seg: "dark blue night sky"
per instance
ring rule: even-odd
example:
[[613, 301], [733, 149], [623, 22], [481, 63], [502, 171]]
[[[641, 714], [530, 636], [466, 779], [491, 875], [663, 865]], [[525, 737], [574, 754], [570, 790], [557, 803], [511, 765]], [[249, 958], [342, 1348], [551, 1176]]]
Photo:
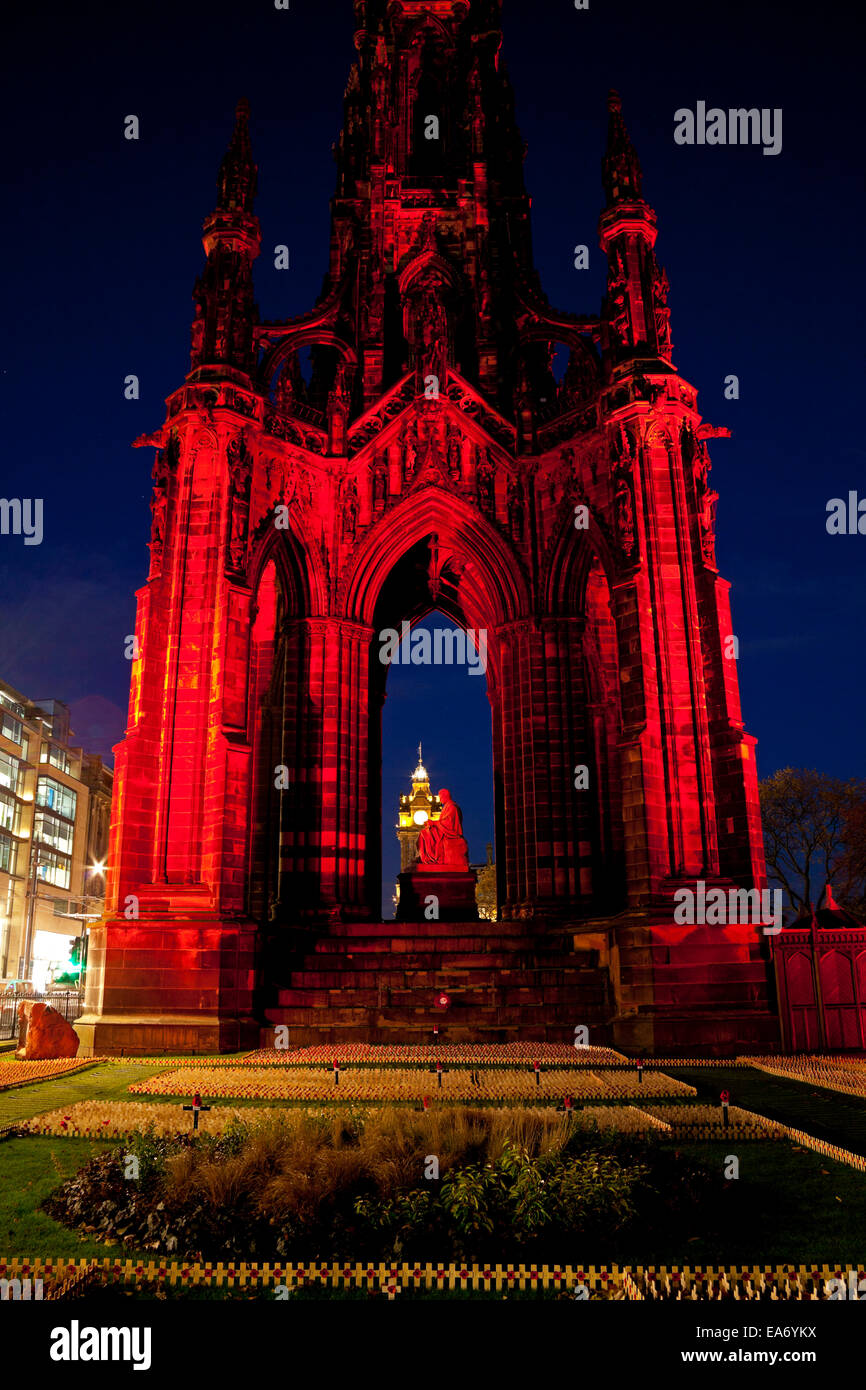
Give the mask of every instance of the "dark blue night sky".
[[[644, 193], [659, 215], [658, 255], [669, 274], [675, 364], [699, 389], [704, 418], [733, 429], [733, 438], [712, 443], [720, 571], [731, 580], [745, 724], [758, 737], [760, 774], [792, 763], [844, 776], [862, 773], [866, 536], [827, 536], [826, 501], [866, 486], [860, 419], [863, 321], [862, 48], [842, 7], [592, 1], [585, 13], [566, 0], [504, 0], [504, 51], [513, 78], [533, 200], [536, 260], [552, 303], [576, 312], [598, 312], [606, 268], [596, 241], [608, 87], [616, 86], [644, 169]], [[133, 626], [135, 590], [146, 576], [152, 450], [132, 451], [129, 441], [163, 421], [164, 400], [187, 372], [192, 285], [203, 263], [199, 227], [214, 203], [216, 174], [239, 94], [250, 98], [264, 245], [289, 244], [292, 270], [278, 273], [265, 253], [257, 264], [257, 295], [264, 318], [293, 315], [312, 305], [326, 269], [334, 142], [341, 124], [343, 86], [353, 54], [351, 0], [293, 0], [287, 13], [265, 0], [71, 7], [51, 2], [14, 17], [7, 32], [4, 251], [4, 494], [45, 498], [45, 538], [37, 548], [0, 536], [0, 674], [33, 698], [54, 695], [72, 704], [76, 732], [85, 745], [107, 753], [124, 726], [129, 673], [122, 642]], [[482, 859], [491, 830], [490, 713], [483, 682], [458, 671], [403, 668], [389, 677], [383, 779], [385, 843], [421, 737], [434, 782], [446, 782], [463, 805], [472, 859]], [[749, 147], [678, 147], [673, 141], [674, 111], [707, 105], [783, 108], [783, 151], [775, 158]], [[124, 401], [122, 380], [131, 372], [141, 380], [141, 401]], [[142, 122], [138, 143], [123, 139], [123, 118], [133, 112]], [[725, 401], [722, 383], [730, 372], [739, 376], [741, 400]], [[572, 269], [576, 243], [590, 245], [590, 270]]]

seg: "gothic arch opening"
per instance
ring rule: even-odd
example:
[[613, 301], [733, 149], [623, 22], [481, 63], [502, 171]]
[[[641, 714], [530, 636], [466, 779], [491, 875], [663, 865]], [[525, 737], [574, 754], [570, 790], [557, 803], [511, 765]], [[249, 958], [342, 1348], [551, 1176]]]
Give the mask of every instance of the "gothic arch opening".
[[622, 784], [619, 756], [621, 725], [617, 636], [607, 575], [599, 558], [595, 555], [587, 568], [584, 596], [585, 624], [583, 638], [583, 661], [585, 680], [585, 708], [583, 735], [591, 781], [589, 802], [591, 813], [586, 827], [592, 849], [592, 898], [606, 911], [615, 910], [625, 902], [625, 879], [623, 853], [623, 833]]
[[[494, 847], [494, 833], [491, 711], [485, 676], [473, 648], [471, 666], [447, 660], [460, 654], [454, 635], [459, 628], [452, 616], [435, 607], [411, 625], [391, 664], [386, 669], [385, 696], [382, 708], [382, 915], [386, 920], [394, 915], [396, 876], [414, 865], [422, 816], [439, 806], [435, 800], [425, 808], [425, 794], [435, 798], [440, 788], [447, 785], [461, 809], [471, 865], [485, 865], [488, 844]], [[427, 792], [413, 776], [413, 770], [426, 772]], [[412, 660], [438, 651], [445, 661]], [[487, 875], [482, 874], [482, 894], [486, 889]], [[413, 804], [406, 810], [400, 802], [405, 799]], [[421, 792], [412, 799], [416, 785]]]
[[[497, 776], [492, 740], [497, 698], [495, 639], [489, 619], [483, 617], [479, 593], [462, 584], [464, 560], [431, 534], [408, 548], [393, 567], [381, 587], [373, 615], [369, 675], [368, 889], [372, 902], [378, 903], [381, 891], [384, 916], [393, 914], [383, 872], [396, 863], [392, 848], [395, 805], [390, 785], [383, 801], [383, 723], [390, 738], [405, 740], [409, 757], [419, 738], [431, 738], [423, 729], [412, 733], [426, 713], [435, 744], [435, 764], [459, 805], [468, 800], [474, 827], [487, 824], [482, 845], [477, 830], [470, 845], [471, 862], [484, 862], [486, 842], [496, 843], [495, 825], [501, 821], [501, 776]], [[490, 755], [465, 756], [466, 719]], [[394, 699], [418, 711], [393, 711], [387, 704], [390, 689], [396, 692]], [[419, 675], [424, 683], [420, 699], [411, 693], [409, 675]], [[473, 786], [461, 781], [461, 768], [475, 780]], [[441, 700], [456, 702], [450, 712], [442, 710]], [[431, 722], [429, 713], [437, 697], [441, 702]], [[478, 694], [485, 694], [485, 711], [479, 710]], [[459, 725], [463, 736], [454, 737]]]
[[310, 802], [313, 784], [308, 774], [315, 732], [315, 708], [303, 692], [309, 645], [305, 616], [308, 606], [293, 544], [284, 537], [262, 555], [255, 591], [249, 640], [248, 737], [250, 748], [249, 802], [249, 829], [247, 851], [248, 912], [258, 922], [280, 920], [293, 914], [315, 896], [316, 885], [304, 864], [294, 859], [296, 842], [305, 838], [299, 831], [315, 808]]

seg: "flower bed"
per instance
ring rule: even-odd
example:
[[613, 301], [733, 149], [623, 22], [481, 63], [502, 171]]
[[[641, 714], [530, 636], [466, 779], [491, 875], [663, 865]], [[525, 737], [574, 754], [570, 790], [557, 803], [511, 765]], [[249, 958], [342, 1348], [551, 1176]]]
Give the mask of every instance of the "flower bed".
[[115, 1056], [99, 1059], [119, 1067], [140, 1066], [173, 1068], [189, 1066], [214, 1068], [237, 1067], [246, 1063], [250, 1054], [241, 1054], [221, 1056], [204, 1056], [197, 1054], [170, 1056], [166, 1055], [152, 1056], [143, 1056], [128, 1054], [121, 1056]]
[[[15, 1126], [18, 1130], [32, 1135], [113, 1139], [150, 1129], [157, 1137], [170, 1137], [189, 1132], [192, 1127], [192, 1116], [176, 1103], [157, 1103], [102, 1101], [82, 1101], [31, 1118]], [[661, 1115], [632, 1106], [587, 1106], [575, 1109], [572, 1114], [577, 1123], [630, 1134], [669, 1134], [672, 1127]], [[251, 1127], [274, 1120], [276, 1112], [271, 1108], [216, 1106], [199, 1114], [199, 1131], [221, 1135], [236, 1119]], [[328, 1107], [315, 1107], [305, 1112], [310, 1115], [324, 1114]]]
[[721, 1105], [703, 1104], [662, 1105], [652, 1104], [645, 1107], [645, 1114], [664, 1123], [676, 1135], [681, 1136], [684, 1132], [692, 1135], [695, 1131], [712, 1138], [732, 1137], [762, 1139], [784, 1137], [782, 1132], [784, 1128], [760, 1115], [732, 1105], [728, 1107], [728, 1126], [724, 1125], [724, 1117]]
[[97, 1064], [104, 1059], [88, 1057], [83, 1059], [75, 1058], [50, 1059], [39, 1061], [30, 1061], [13, 1059], [0, 1061], [0, 1091], [69, 1074]]
[[557, 1099], [564, 1097], [610, 1099], [696, 1095], [694, 1088], [661, 1074], [646, 1074], [640, 1084], [634, 1071], [577, 1071], [553, 1068], [542, 1070], [537, 1081], [532, 1070], [498, 1070], [473, 1072], [463, 1067], [442, 1071], [440, 1088], [437, 1075], [428, 1068], [380, 1069], [360, 1066], [341, 1071], [339, 1084], [335, 1084], [333, 1071], [298, 1068], [226, 1070], [198, 1067], [157, 1074], [129, 1087], [130, 1094], [188, 1095], [197, 1090], [207, 1098], [244, 1098], [282, 1100], [419, 1100], [426, 1096], [458, 1101]]
[[531, 1066], [534, 1061], [545, 1063], [555, 1062], [562, 1066], [592, 1066], [616, 1064], [621, 1065], [628, 1061], [623, 1055], [605, 1047], [578, 1048], [569, 1043], [515, 1042], [501, 1044], [443, 1043], [394, 1045], [360, 1043], [319, 1045], [291, 1050], [261, 1049], [242, 1058], [244, 1064], [255, 1066], [278, 1064], [300, 1066], [330, 1066], [335, 1059], [346, 1065], [377, 1064], [435, 1063], [437, 1059], [445, 1064], [460, 1063], [476, 1066]]
[[[157, 1136], [170, 1137], [192, 1130], [192, 1115], [177, 1104], [150, 1104], [142, 1102], [95, 1101], [80, 1101], [18, 1123], [17, 1129], [28, 1134], [61, 1137], [79, 1137], [113, 1139], [151, 1128]], [[199, 1130], [220, 1135], [238, 1117], [250, 1125], [273, 1116], [272, 1109], [240, 1108], [224, 1105], [199, 1114]]]

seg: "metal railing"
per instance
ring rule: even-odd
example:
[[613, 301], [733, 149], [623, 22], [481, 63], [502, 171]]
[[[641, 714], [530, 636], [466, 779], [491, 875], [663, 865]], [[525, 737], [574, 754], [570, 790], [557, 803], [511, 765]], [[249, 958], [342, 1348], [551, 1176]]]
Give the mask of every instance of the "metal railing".
[[66, 1021], [73, 1022], [83, 1013], [83, 989], [55, 990], [43, 992], [24, 992], [0, 995], [0, 1041], [18, 1037], [18, 1004], [23, 1000], [27, 1000], [45, 1002], [62, 1014]]

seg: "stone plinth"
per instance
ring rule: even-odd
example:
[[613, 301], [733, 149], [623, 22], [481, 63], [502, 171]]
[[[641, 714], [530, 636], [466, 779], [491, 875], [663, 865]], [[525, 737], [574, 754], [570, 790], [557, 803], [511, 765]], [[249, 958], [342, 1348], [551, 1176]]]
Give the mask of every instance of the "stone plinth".
[[102, 1055], [233, 1051], [256, 1044], [258, 1026], [253, 1017], [257, 930], [251, 922], [230, 921], [174, 903], [163, 905], [150, 901], [147, 915], [136, 921], [110, 920], [92, 930], [84, 1013], [75, 1023], [83, 1055]]
[[[414, 870], [400, 874], [398, 878], [400, 893], [396, 917], [398, 921], [420, 922], [427, 920], [468, 922], [478, 920], [475, 894], [477, 875], [474, 870], [451, 870], [438, 866], [420, 866]], [[433, 918], [428, 900], [433, 897], [438, 901], [438, 914]]]

